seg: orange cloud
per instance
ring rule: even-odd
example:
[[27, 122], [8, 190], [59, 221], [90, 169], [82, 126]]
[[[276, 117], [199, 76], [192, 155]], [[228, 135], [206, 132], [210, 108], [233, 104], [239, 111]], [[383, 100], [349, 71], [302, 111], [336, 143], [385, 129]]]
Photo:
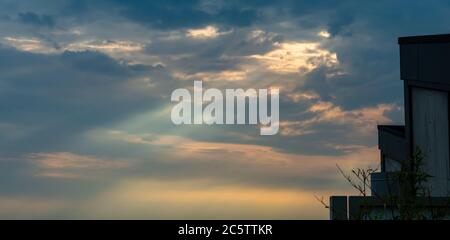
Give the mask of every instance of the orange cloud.
[[334, 66], [338, 64], [337, 55], [323, 48], [320, 43], [312, 42], [296, 42], [293, 41], [289, 42], [278, 43], [273, 50], [263, 54], [250, 56], [249, 58], [257, 60], [265, 65], [270, 70], [279, 73], [297, 73], [301, 72], [305, 73], [311, 71], [321, 65]]
[[384, 112], [399, 108], [396, 104], [380, 104], [376, 106], [346, 111], [330, 102], [324, 102], [320, 101], [312, 105], [307, 111], [318, 114], [310, 119], [299, 121], [283, 121], [280, 123], [281, 129], [281, 134], [287, 136], [296, 136], [313, 133], [315, 131], [311, 128], [318, 124], [325, 123], [329, 123], [341, 125], [352, 125], [354, 128], [356, 133], [365, 136], [375, 135], [376, 125], [390, 123], [393, 121], [386, 116]]
[[50, 169], [95, 169], [116, 168], [120, 168], [127, 167], [129, 163], [114, 161], [106, 160], [98, 158], [87, 156], [78, 155], [67, 152], [58, 152], [54, 153], [36, 153], [29, 155], [29, 158], [35, 159], [35, 163], [37, 163], [40, 167]]
[[[226, 161], [242, 168], [246, 167], [264, 174], [275, 176], [289, 175], [293, 176], [312, 177], [318, 176], [321, 172], [336, 172], [336, 162], [347, 168], [366, 167], [377, 162], [379, 157], [378, 149], [375, 147], [358, 146], [360, 147], [342, 145], [336, 146], [330, 146], [339, 149], [352, 149], [346, 155], [338, 156], [316, 155], [307, 155], [283, 152], [273, 147], [253, 144], [244, 144], [213, 142], [198, 141], [178, 136], [170, 135], [144, 134], [144, 136], [133, 135], [117, 131], [113, 131], [109, 136], [119, 140], [135, 144], [141, 144], [157, 146], [164, 146], [165, 161], [183, 162], [188, 161], [206, 162], [211, 161]], [[364, 161], [360, 158], [364, 155]], [[152, 140], [145, 140], [149, 138]]]
[[56, 178], [67, 179], [84, 179], [89, 178], [89, 172], [94, 170], [117, 169], [129, 167], [129, 163], [124, 161], [114, 160], [109, 160], [97, 158], [96, 157], [79, 155], [67, 152], [55, 152], [53, 153], [34, 153], [29, 155], [28, 157], [32, 162], [38, 166], [39, 170], [34, 176], [37, 177]]

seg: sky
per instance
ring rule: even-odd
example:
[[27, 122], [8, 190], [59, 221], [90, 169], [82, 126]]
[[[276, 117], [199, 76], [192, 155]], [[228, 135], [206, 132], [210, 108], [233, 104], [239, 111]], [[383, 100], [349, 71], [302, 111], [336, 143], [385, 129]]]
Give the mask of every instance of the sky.
[[[206, 0], [165, 1], [85, 0], [51, 0], [29, 1], [0, 0], [0, 219], [328, 219], [328, 211], [314, 198], [345, 194], [356, 194], [337, 170], [336, 164], [345, 170], [379, 166], [376, 124], [403, 124], [403, 92], [400, 78], [397, 38], [401, 36], [449, 33], [450, 2], [443, 1], [338, 1], [328, 0], [306, 1], [270, 1], [260, 0], [238, 1]], [[273, 136], [260, 136], [258, 126], [244, 125], [174, 125], [170, 119], [172, 91], [178, 88], [192, 88], [194, 80], [203, 81], [204, 88], [280, 88], [280, 132]]]

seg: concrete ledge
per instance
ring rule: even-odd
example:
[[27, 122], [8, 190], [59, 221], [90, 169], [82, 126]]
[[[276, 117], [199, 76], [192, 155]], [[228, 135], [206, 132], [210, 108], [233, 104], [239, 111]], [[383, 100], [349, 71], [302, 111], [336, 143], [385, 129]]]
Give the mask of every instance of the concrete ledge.
[[347, 200], [347, 196], [331, 196], [330, 199], [330, 219], [333, 220], [348, 220], [348, 211], [347, 207], [348, 203]]

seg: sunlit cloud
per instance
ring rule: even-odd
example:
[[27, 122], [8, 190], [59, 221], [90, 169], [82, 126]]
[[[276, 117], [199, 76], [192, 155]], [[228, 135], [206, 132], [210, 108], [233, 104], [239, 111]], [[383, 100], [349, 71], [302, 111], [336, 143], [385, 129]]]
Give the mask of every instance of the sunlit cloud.
[[395, 104], [380, 104], [376, 106], [346, 111], [330, 102], [319, 101], [309, 107], [308, 111], [317, 114], [313, 117], [308, 119], [297, 121], [282, 121], [280, 124], [281, 130], [281, 134], [287, 136], [299, 136], [315, 132], [313, 127], [320, 124], [328, 123], [336, 125], [350, 125], [359, 135], [367, 136], [375, 134], [376, 126], [379, 124], [385, 124], [390, 123], [393, 121], [385, 115], [385, 112], [400, 108]]
[[253, 30], [248, 34], [247, 39], [248, 40], [255, 43], [256, 44], [260, 44], [268, 42], [273, 42], [278, 43], [275, 39], [280, 36], [278, 34], [271, 32], [264, 31], [259, 29], [254, 29], [256, 30]]
[[103, 52], [110, 53], [118, 53], [134, 52], [141, 51], [145, 45], [143, 44], [130, 41], [120, 41], [106, 40], [104, 41], [85, 41], [73, 43], [69, 44], [65, 49], [72, 51], [81, 51], [90, 50]]
[[346, 153], [350, 153], [355, 151], [359, 151], [364, 149], [368, 147], [367, 146], [354, 144], [328, 144], [326, 145], [334, 149], [342, 151]]
[[258, 60], [266, 66], [270, 70], [279, 73], [307, 73], [322, 65], [331, 67], [337, 65], [338, 61], [336, 53], [331, 52], [321, 47], [320, 43], [308, 42], [296, 42], [293, 41], [289, 42], [278, 43], [273, 50], [264, 54], [250, 56], [249, 58]]
[[74, 173], [56, 172], [40, 172], [33, 175], [36, 177], [48, 178], [63, 179], [86, 179], [80, 174]]
[[319, 37], [326, 38], [330, 38], [331, 36], [331, 35], [328, 31], [324, 30], [322, 30], [317, 33], [317, 34]]
[[177, 79], [180, 80], [201, 80], [206, 82], [211, 81], [241, 81], [246, 79], [247, 77], [248, 72], [244, 70], [242, 71], [236, 71], [226, 70], [228, 71], [212, 72], [199, 72], [191, 74], [188, 74], [180, 72], [175, 72], [173, 76]]
[[[338, 162], [343, 162], [350, 165], [362, 166], [376, 158], [367, 157], [367, 162], [357, 160], [359, 155], [363, 154], [369, 156], [377, 156], [377, 148], [365, 147], [362, 149], [357, 149], [347, 155], [338, 156], [305, 155], [297, 153], [290, 153], [284, 152], [274, 147], [262, 145], [204, 141], [193, 140], [182, 136], [154, 134], [149, 133], [143, 134], [130, 134], [125, 132], [114, 130], [106, 133], [109, 138], [130, 143], [143, 145], [156, 146], [164, 146], [164, 150], [168, 161], [183, 162], [189, 159], [200, 162], [216, 161], [225, 159], [231, 163], [237, 163], [236, 167], [241, 167], [241, 164], [249, 164], [255, 167], [269, 167], [272, 173], [279, 171], [285, 174], [292, 173], [298, 174], [304, 176], [316, 176], [320, 172], [334, 169], [334, 164]], [[341, 144], [341, 149], [345, 146]]]
[[126, 59], [130, 62], [137, 61], [144, 57], [138, 54], [145, 48], [145, 44], [135, 42], [118, 40], [120, 41], [109, 40], [99, 41], [95, 40], [89, 41], [82, 41], [65, 44], [62, 43], [57, 47], [50, 45], [45, 41], [37, 38], [17, 37], [4, 37], [4, 43], [19, 50], [27, 52], [47, 54], [52, 54], [61, 53], [65, 51], [71, 51], [75, 52], [80, 51], [94, 51], [101, 52], [117, 59]]
[[48, 46], [47, 44], [40, 40], [36, 38], [16, 37], [4, 37], [3, 39], [4, 39], [6, 44], [15, 48], [22, 51], [37, 53], [42, 53], [46, 54], [51, 53], [55, 53], [59, 51], [53, 47]]
[[56, 152], [52, 153], [34, 153], [29, 155], [28, 158], [37, 168], [37, 173], [34, 174], [35, 177], [70, 179], [82, 179], [89, 178], [89, 171], [103, 170], [120, 169], [127, 168], [131, 165], [127, 161], [111, 160], [81, 155], [65, 152]]
[[291, 92], [293, 93], [288, 93], [286, 94], [287, 96], [292, 102], [297, 103], [304, 101], [319, 99], [321, 97], [317, 94], [312, 92]]
[[280, 134], [283, 136], [301, 136], [310, 134], [315, 133], [315, 130], [308, 128], [310, 127], [305, 127], [304, 123], [300, 121], [281, 121], [280, 124], [280, 129], [281, 127]]
[[228, 34], [232, 32], [231, 30], [226, 32], [220, 32], [219, 29], [214, 26], [207, 26], [203, 28], [193, 29], [188, 29], [187, 32], [186, 36], [195, 39], [209, 39], [216, 38], [219, 36]]
[[174, 150], [173, 155], [184, 157], [197, 154], [202, 154], [219, 153], [218, 157], [222, 153], [241, 155], [241, 159], [257, 159], [263, 161], [285, 161], [289, 159], [289, 156], [282, 153], [278, 152], [271, 147], [258, 145], [248, 144], [223, 143], [199, 141], [176, 135], [144, 134], [139, 135], [135, 134], [130, 134], [120, 131], [109, 131], [109, 133], [112, 138], [136, 144], [144, 144], [156, 146], [162, 146], [169, 147]]
[[374, 129], [378, 123], [388, 123], [392, 121], [386, 116], [385, 117], [385, 112], [399, 107], [394, 104], [380, 104], [374, 107], [367, 107], [359, 109], [347, 111], [343, 110], [340, 106], [337, 106], [329, 102], [319, 102], [312, 105], [309, 109], [309, 111], [314, 112], [319, 112], [319, 117], [315, 120], [320, 121], [334, 121], [340, 123], [353, 123], [359, 125], [372, 126]]
[[116, 168], [120, 168], [127, 167], [128, 163], [109, 160], [102, 159], [89, 156], [84, 156], [66, 152], [57, 152], [55, 153], [38, 153], [30, 154], [29, 158], [34, 160], [40, 167], [50, 169], [95, 169]]

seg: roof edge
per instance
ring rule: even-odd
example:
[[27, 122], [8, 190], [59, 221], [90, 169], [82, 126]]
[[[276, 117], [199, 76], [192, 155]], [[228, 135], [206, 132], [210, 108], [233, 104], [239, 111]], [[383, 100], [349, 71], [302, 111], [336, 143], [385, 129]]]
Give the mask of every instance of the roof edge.
[[436, 43], [450, 43], [450, 34], [438, 34], [434, 35], [429, 35], [413, 36], [399, 37], [398, 40], [398, 44], [417, 44]]

